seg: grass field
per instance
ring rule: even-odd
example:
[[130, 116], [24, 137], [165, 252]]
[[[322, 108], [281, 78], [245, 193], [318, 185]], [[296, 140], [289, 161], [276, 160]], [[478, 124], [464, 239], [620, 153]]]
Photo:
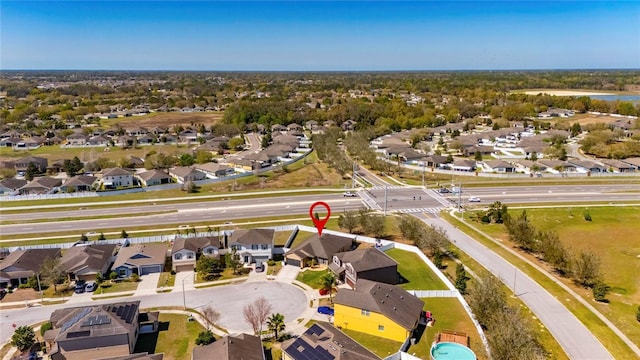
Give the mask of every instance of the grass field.
[[192, 351], [195, 346], [195, 340], [199, 332], [206, 330], [197, 321], [188, 321], [186, 315], [172, 314], [165, 314], [161, 313], [159, 316], [159, 332], [152, 334], [140, 334], [134, 352], [164, 353], [164, 359], [169, 360], [180, 360], [190, 358]]
[[386, 251], [385, 253], [398, 262], [398, 273], [407, 281], [399, 285], [399, 286], [405, 289], [418, 290], [448, 290], [447, 286], [432, 272], [416, 254], [394, 248]]
[[122, 282], [117, 282], [113, 283], [105, 282], [98, 287], [94, 294], [96, 295], [103, 294], [120, 292], [129, 291], [135, 291], [140, 283], [138, 282], [120, 281]]
[[[519, 268], [556, 297], [563, 299], [563, 303], [579, 320], [584, 323], [616, 358], [623, 359], [636, 359], [635, 355], [627, 345], [601, 320], [585, 306], [575, 299], [569, 293], [533, 267], [509, 252], [496, 243], [489, 240], [464, 224], [450, 217], [446, 216], [462, 230], [474, 237], [482, 243]], [[598, 309], [636, 344], [640, 341], [640, 325], [635, 321], [633, 307], [627, 304], [622, 306], [617, 295], [609, 294], [610, 304], [598, 304], [592, 300], [591, 292], [575, 286], [569, 279], [558, 279], [581, 295]], [[487, 235], [493, 237], [502, 233], [492, 225], [490, 226], [477, 226], [481, 231], [487, 230]], [[544, 268], [545, 265], [532, 256], [524, 254], [527, 259]], [[508, 247], [514, 246], [507, 241], [498, 239]], [[591, 212], [594, 221], [596, 213]], [[627, 310], [622, 313], [622, 309]]]
[[395, 353], [400, 349], [401, 343], [399, 342], [360, 332], [346, 329], [342, 329], [342, 331], [363, 346], [382, 358]]

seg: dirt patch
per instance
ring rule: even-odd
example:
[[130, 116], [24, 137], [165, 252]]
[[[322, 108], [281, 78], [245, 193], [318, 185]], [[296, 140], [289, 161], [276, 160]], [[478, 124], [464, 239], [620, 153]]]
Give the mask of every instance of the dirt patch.
[[108, 124], [118, 124], [126, 129], [130, 129], [138, 127], [144, 127], [148, 128], [157, 127], [169, 128], [175, 125], [182, 125], [183, 127], [198, 124], [203, 124], [208, 127], [221, 120], [223, 116], [223, 112], [209, 113], [178, 113], [171, 112], [169, 113], [154, 113], [146, 116], [138, 117], [131, 117], [122, 119], [118, 119]]
[[31, 289], [17, 289], [11, 293], [7, 293], [5, 297], [1, 301], [2, 303], [17, 302], [22, 301], [39, 299], [39, 293]]

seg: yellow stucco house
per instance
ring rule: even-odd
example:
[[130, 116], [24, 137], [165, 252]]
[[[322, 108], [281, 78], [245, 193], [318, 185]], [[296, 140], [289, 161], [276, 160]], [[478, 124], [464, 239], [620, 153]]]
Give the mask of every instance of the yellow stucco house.
[[354, 330], [400, 342], [404, 342], [412, 333], [419, 322], [424, 304], [423, 301], [397, 286], [358, 278], [354, 290], [340, 288], [335, 297], [334, 326], [344, 329]]

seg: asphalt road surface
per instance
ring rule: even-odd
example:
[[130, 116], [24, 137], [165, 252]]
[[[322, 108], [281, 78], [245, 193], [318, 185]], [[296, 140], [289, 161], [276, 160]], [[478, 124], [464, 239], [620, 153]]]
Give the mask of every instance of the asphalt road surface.
[[491, 250], [479, 243], [445, 221], [437, 218], [427, 218], [422, 215], [417, 217], [429, 224], [443, 228], [457, 247], [491, 271], [494, 275], [498, 277], [513, 291], [515, 286], [515, 293], [547, 328], [562, 347], [571, 359], [582, 359], [589, 360], [612, 359], [611, 355], [599, 341], [561, 302], [550, 294], [541, 286]]
[[[263, 296], [273, 307], [273, 312], [283, 314], [286, 323], [295, 322], [308, 306], [308, 301], [303, 291], [296, 286], [274, 281], [247, 283], [214, 287], [188, 291], [184, 293], [187, 307], [200, 310], [204, 307], [210, 306], [221, 314], [218, 324], [227, 329], [231, 333], [242, 332], [253, 333], [252, 329], [244, 320], [242, 313], [244, 306]], [[53, 311], [69, 306], [65, 304], [41, 306], [27, 308], [0, 310], [0, 343], [8, 342], [14, 330], [12, 324], [19, 326], [28, 325], [48, 319]], [[74, 304], [74, 306], [93, 305], [123, 301], [141, 300], [141, 308], [168, 306], [183, 307], [183, 299], [182, 292], [177, 293], [165, 293], [143, 296], [133, 296], [116, 299], [108, 299]]]

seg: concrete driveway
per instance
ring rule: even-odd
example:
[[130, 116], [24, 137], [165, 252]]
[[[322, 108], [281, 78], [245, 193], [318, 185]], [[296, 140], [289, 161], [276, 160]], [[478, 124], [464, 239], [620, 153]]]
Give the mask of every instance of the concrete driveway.
[[135, 295], [147, 295], [156, 294], [157, 285], [159, 280], [160, 273], [154, 273], [152, 274], [143, 275], [139, 277], [140, 281], [136, 290]]
[[291, 284], [297, 277], [297, 276], [301, 269], [297, 266], [290, 265], [286, 265], [281, 268], [281, 269], [276, 277], [276, 281]]
[[192, 271], [185, 271], [177, 272], [174, 285], [172, 292], [183, 292], [183, 283], [185, 291], [195, 290], [194, 282], [195, 280], [195, 273], [192, 269]]

